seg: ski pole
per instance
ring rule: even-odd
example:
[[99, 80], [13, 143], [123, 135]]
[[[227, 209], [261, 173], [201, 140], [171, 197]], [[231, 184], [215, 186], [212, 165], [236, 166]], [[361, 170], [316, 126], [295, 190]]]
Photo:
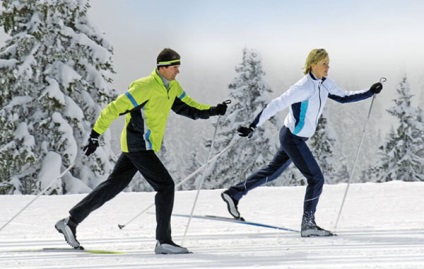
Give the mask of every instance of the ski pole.
[[199, 172], [205, 168], [208, 165], [213, 162], [224, 153], [227, 151], [240, 141], [239, 137], [238, 139], [225, 148], [220, 152], [204, 164], [197, 169], [184, 179], [178, 183], [175, 187], [179, 187], [180, 186], [186, 182]]
[[[350, 185], [350, 183], [354, 173], [356, 165], [359, 155], [363, 142], [365, 135], [367, 126], [370, 118], [371, 112], [376, 95], [374, 94], [371, 102], [367, 117], [363, 128], [362, 135], [357, 151], [353, 166], [352, 167], [351, 172], [349, 177], [342, 202], [337, 218], [334, 228], [334, 230], [336, 230], [342, 211], [347, 195]], [[386, 80], [385, 76], [380, 79], [381, 84], [382, 82], [383, 84]]]
[[8, 221], [0, 228], [0, 232], [1, 231], [17, 217], [27, 208], [34, 202], [50, 188], [58, 179], [62, 177], [69, 171], [73, 168], [79, 158], [76, 158], [72, 164], [70, 164], [68, 168], [63, 171], [60, 175], [53, 180], [35, 197], [26, 205], [17, 213]]
[[[179, 187], [180, 186], [186, 182], [199, 172], [203, 170], [206, 166], [213, 162], [223, 154], [235, 145], [242, 139], [238, 138], [237, 139], [237, 140], [232, 143], [225, 148], [220, 152], [204, 164], [197, 169], [184, 179], [177, 184], [176, 184], [175, 188]], [[125, 224], [118, 224], [118, 228], [122, 229], [132, 222], [136, 219], [143, 214], [155, 204], [153, 203], [147, 207], [130, 220]]]
[[[197, 187], [197, 190], [194, 202], [192, 207], [183, 237], [181, 245], [183, 245], [191, 221], [194, 211], [200, 192], [200, 190], [203, 184], [205, 178], [206, 172], [206, 168], [203, 172], [201, 179]], [[213, 148], [216, 135], [220, 119], [221, 119], [221, 116], [219, 116], [217, 120], [217, 121], [214, 132], [210, 147], [210, 148], [207, 159], [207, 164], [209, 160], [210, 159]], [[232, 103], [231, 102], [231, 100], [227, 100], [223, 103], [228, 104]]]
[[[118, 224], [119, 229], [122, 229], [132, 222], [147, 211], [156, 204], [153, 203], [151, 204], [139, 213], [124, 224]], [[177, 188], [186, 182], [190, 179], [205, 167], [207, 163], [205, 163], [193, 172], [187, 177], [183, 180], [176, 184], [175, 189]], [[215, 157], [217, 157], [216, 155]]]

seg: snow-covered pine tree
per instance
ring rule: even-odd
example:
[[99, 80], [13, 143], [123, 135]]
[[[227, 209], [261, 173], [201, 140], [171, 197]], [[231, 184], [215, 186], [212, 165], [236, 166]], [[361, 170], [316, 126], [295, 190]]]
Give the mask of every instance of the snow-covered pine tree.
[[[112, 168], [110, 150], [108, 146], [99, 148], [92, 158], [80, 158], [81, 147], [85, 144], [92, 126], [104, 104], [110, 101], [114, 96], [114, 91], [109, 88], [113, 71], [111, 58], [112, 48], [103, 35], [90, 21], [87, 12], [89, 5], [86, 0], [47, 0], [39, 1], [17, 0], [3, 0], [0, 21], [0, 25], [10, 37], [0, 51], [0, 69], [2, 75], [0, 79], [0, 123], [2, 130], [0, 137], [0, 175], [1, 193], [37, 193], [58, 176], [69, 165], [76, 161], [74, 168], [47, 191], [48, 194], [85, 192], [99, 183]], [[107, 133], [101, 138], [107, 141], [111, 136]]]
[[[189, 176], [200, 167], [203, 165], [199, 159], [199, 152], [198, 150], [194, 150], [190, 155], [188, 161], [188, 165], [184, 172], [184, 176]], [[177, 189], [182, 190], [196, 190], [197, 188], [197, 183], [200, 183], [201, 178], [203, 177], [203, 172], [205, 171], [200, 171], [193, 175], [184, 183]], [[180, 180], [176, 180], [176, 184], [180, 184], [180, 182], [187, 178], [181, 178]]]
[[231, 103], [228, 108], [227, 113], [219, 118], [216, 135], [211, 156], [215, 155], [234, 142], [238, 139], [242, 139], [213, 163], [211, 163], [206, 171], [204, 187], [209, 189], [216, 188], [224, 188], [245, 179], [247, 175], [261, 167], [271, 160], [279, 144], [278, 139], [278, 132], [282, 124], [281, 118], [277, 116], [272, 118], [255, 131], [255, 135], [249, 139], [239, 137], [236, 130], [240, 125], [248, 126], [254, 118], [266, 105], [271, 99], [269, 95], [272, 91], [266, 83], [260, 55], [255, 50], [244, 49], [242, 63], [235, 68], [236, 72], [236, 76], [229, 86]]
[[411, 92], [406, 74], [400, 83], [398, 90], [397, 88], [398, 97], [393, 100], [394, 104], [387, 112], [398, 119], [399, 123], [397, 129], [392, 129], [383, 145], [379, 149], [380, 162], [375, 167], [371, 167], [366, 174], [371, 181], [384, 182], [396, 180], [409, 181], [424, 181], [424, 157], [423, 153], [424, 139], [424, 129], [423, 114], [421, 109], [412, 106], [411, 101], [413, 96]]
[[[169, 150], [169, 146], [171, 141], [164, 139], [162, 143], [161, 149], [158, 154], [158, 156], [176, 183], [180, 181], [180, 179], [177, 172], [178, 168], [179, 164], [180, 166], [178, 155], [174, 156], [180, 152], [172, 152]], [[145, 181], [144, 181], [147, 186], [148, 184], [148, 188], [144, 188], [147, 190], [153, 190], [153, 188]]]
[[[416, 136], [415, 143], [414, 143], [416, 146], [415, 150], [415, 154], [421, 159], [421, 170], [420, 174], [423, 175], [424, 173], [424, 122], [424, 110], [420, 107], [417, 108], [416, 119], [416, 124], [418, 124], [418, 126], [416, 126]], [[421, 181], [423, 181], [423, 177], [422, 176]]]
[[337, 168], [337, 169], [333, 175], [332, 181], [328, 180], [327, 181], [327, 177], [324, 173], [324, 177], [325, 177], [327, 182], [333, 184], [348, 182], [350, 175], [351, 172], [347, 164], [347, 159], [344, 155], [341, 157], [339, 157]]

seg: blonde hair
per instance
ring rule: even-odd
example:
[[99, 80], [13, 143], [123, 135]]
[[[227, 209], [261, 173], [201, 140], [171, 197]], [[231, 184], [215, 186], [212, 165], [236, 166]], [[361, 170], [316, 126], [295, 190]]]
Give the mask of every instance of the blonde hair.
[[309, 73], [311, 70], [311, 66], [312, 64], [316, 64], [321, 61], [328, 57], [328, 54], [326, 50], [322, 48], [320, 49], [313, 49], [309, 54], [305, 62], [305, 64], [303, 68], [304, 69], [304, 73], [305, 75]]

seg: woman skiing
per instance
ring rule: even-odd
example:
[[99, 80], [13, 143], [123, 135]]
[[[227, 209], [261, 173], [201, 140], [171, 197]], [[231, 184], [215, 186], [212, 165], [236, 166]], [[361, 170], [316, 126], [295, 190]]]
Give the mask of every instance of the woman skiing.
[[306, 178], [308, 183], [304, 200], [304, 209], [301, 226], [301, 237], [320, 236], [333, 236], [333, 233], [319, 227], [315, 221], [315, 213], [324, 182], [324, 177], [318, 164], [306, 143], [307, 139], [313, 135], [328, 98], [343, 103], [361, 101], [379, 93], [383, 87], [380, 82], [373, 84], [369, 89], [352, 92], [346, 91], [338, 87], [333, 80], [327, 78], [329, 69], [329, 57], [326, 49], [313, 49], [307, 57], [304, 68], [304, 76], [280, 96], [272, 100], [256, 117], [248, 127], [240, 126], [237, 130], [242, 137], [251, 137], [255, 129], [278, 112], [289, 107], [289, 112], [284, 121], [284, 125], [281, 129], [279, 136], [281, 144], [277, 152], [269, 164], [250, 175], [248, 178], [224, 191], [221, 195], [222, 199], [226, 202], [229, 213], [236, 219], [241, 219], [237, 206], [241, 198], [254, 188], [278, 178], [290, 163], [294, 164]]

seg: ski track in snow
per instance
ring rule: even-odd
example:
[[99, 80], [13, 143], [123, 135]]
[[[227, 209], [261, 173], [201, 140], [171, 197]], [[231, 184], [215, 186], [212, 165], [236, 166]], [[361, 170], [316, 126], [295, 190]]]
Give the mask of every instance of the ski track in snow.
[[[153, 251], [155, 242], [154, 235], [155, 222], [153, 214], [144, 214], [121, 230], [117, 228], [118, 223], [127, 221], [147, 207], [153, 200], [154, 193], [123, 193], [94, 213], [78, 227], [78, 239], [86, 249], [97, 249], [124, 252], [120, 254], [96, 254], [73, 251], [37, 251], [43, 248], [67, 248], [62, 236], [53, 228], [55, 221], [67, 215], [68, 210], [85, 195], [42, 196], [0, 233], [0, 268], [87, 268], [164, 268], [168, 269], [187, 268], [412, 268], [424, 268], [424, 214], [420, 207], [424, 190], [424, 183], [409, 183], [395, 182], [383, 184], [352, 184], [336, 233], [339, 236], [323, 238], [302, 238], [297, 233], [218, 221], [192, 219], [184, 244], [194, 254], [178, 255], [155, 255]], [[246, 219], [273, 225], [280, 225], [288, 228], [299, 229], [304, 191], [304, 187], [264, 187], [253, 191], [241, 201], [239, 208]], [[333, 229], [346, 184], [332, 186], [326, 186], [317, 213], [317, 223], [324, 228]], [[201, 191], [195, 213], [227, 216], [225, 204], [219, 199], [220, 190]], [[0, 207], [3, 213], [0, 219], [1, 226], [34, 197], [32, 196], [0, 196]], [[174, 212], [186, 214], [191, 208], [196, 191], [177, 192]], [[180, 245], [188, 218], [172, 217], [174, 241]]]

